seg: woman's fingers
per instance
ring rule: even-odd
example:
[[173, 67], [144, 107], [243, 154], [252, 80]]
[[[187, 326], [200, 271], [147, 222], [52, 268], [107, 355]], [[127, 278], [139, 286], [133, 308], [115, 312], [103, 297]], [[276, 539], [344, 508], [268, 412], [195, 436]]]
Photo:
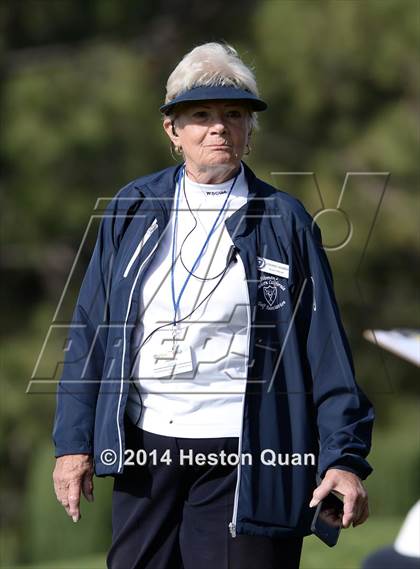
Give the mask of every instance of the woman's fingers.
[[80, 511], [79, 506], [80, 502], [81, 482], [80, 477], [79, 479], [75, 479], [70, 482], [69, 487], [68, 496], [69, 510], [69, 514], [72, 518], [75, 523], [80, 519]]
[[342, 523], [343, 528], [348, 528], [354, 520], [357, 513], [357, 493], [354, 491], [348, 491], [344, 496], [344, 503]]
[[82, 480], [82, 491], [84, 496], [87, 500], [91, 502], [94, 500], [93, 489], [94, 489], [93, 484], [93, 473], [89, 472], [87, 472], [84, 476]]
[[67, 485], [62, 482], [64, 481], [58, 480], [58, 479], [54, 477], [54, 488], [57, 500], [64, 506], [68, 505], [67, 494]]
[[333, 482], [328, 478], [324, 478], [320, 485], [314, 490], [312, 498], [310, 504], [309, 502], [309, 507], [313, 507], [317, 506], [319, 502], [325, 498], [333, 488]]
[[[77, 521], [80, 517], [77, 512], [73, 513], [74, 507], [74, 499], [72, 504], [70, 504], [70, 484], [66, 481], [62, 481], [59, 483], [54, 485], [55, 487], [56, 495], [57, 499], [61, 504], [64, 508], [69, 517], [73, 517], [73, 521]], [[77, 493], [73, 491], [73, 495]]]
[[368, 502], [366, 502], [363, 508], [361, 514], [357, 517], [359, 518], [355, 519], [353, 523], [353, 527], [355, 527], [362, 524], [368, 519], [369, 515], [369, 507]]
[[367, 520], [369, 514], [367, 493], [364, 490], [359, 493], [350, 492], [346, 495], [344, 501], [343, 528], [348, 528], [351, 524], [355, 527]]

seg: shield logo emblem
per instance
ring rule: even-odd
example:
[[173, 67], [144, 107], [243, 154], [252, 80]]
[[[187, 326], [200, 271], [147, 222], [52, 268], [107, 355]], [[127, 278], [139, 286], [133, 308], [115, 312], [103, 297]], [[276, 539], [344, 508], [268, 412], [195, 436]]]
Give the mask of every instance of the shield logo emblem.
[[277, 298], [277, 288], [273, 286], [266, 286], [264, 287], [263, 288], [264, 296], [269, 306], [272, 306], [275, 302]]

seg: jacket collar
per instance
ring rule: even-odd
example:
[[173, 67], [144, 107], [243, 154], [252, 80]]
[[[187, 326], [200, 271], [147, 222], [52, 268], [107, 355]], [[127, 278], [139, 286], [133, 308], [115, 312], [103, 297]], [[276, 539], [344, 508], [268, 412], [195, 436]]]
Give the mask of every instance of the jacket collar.
[[[147, 177], [143, 184], [136, 186], [138, 190], [157, 201], [162, 208], [165, 217], [168, 221], [174, 197], [177, 178], [183, 164], [179, 164], [156, 173], [151, 179]], [[266, 184], [262, 183], [255, 175], [253, 171], [247, 166], [245, 162], [241, 161], [244, 168], [245, 175], [248, 185], [248, 199], [247, 203], [234, 213], [229, 219], [234, 218], [238, 213], [238, 217], [243, 216], [245, 210], [252, 214], [262, 213], [264, 209], [264, 199], [273, 192], [268, 191]]]

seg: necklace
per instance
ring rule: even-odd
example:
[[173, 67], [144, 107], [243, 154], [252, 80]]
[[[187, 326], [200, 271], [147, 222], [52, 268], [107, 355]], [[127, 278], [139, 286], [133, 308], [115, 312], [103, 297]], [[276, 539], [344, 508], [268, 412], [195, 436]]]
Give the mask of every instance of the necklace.
[[[185, 195], [185, 166], [182, 172], [181, 169], [178, 185], [178, 191], [175, 197], [175, 201], [176, 205], [175, 210], [175, 217], [172, 242], [172, 255], [171, 278], [172, 299], [174, 310], [174, 327], [177, 318], [177, 314], [181, 298], [184, 292], [190, 278], [194, 275], [194, 271], [200, 262], [203, 255], [214, 232], [220, 217], [225, 209], [228, 199], [239, 175], [239, 171], [236, 175], [231, 185], [229, 192], [205, 241], [195, 261], [191, 270], [186, 269], [189, 274], [187, 278], [184, 282], [176, 299], [174, 277], [175, 255], [177, 229], [178, 213], [178, 208], [181, 180], [183, 183], [184, 193]], [[197, 226], [197, 221], [194, 215], [192, 214], [196, 222], [196, 224], [192, 231], [186, 236], [180, 249], [180, 254], [186, 239]]]
[[[219, 277], [223, 273], [224, 269], [214, 276], [212, 277], [207, 276], [205, 277], [201, 277], [190, 271], [184, 262], [182, 256], [182, 250], [188, 237], [196, 230], [197, 226], [197, 218], [194, 214], [189, 202], [185, 189], [185, 178], [183, 181], [183, 191], [184, 197], [188, 207], [190, 213], [193, 218], [195, 223], [192, 229], [188, 233], [185, 237], [181, 245], [179, 254], [179, 258], [183, 267], [190, 275], [199, 280], [205, 281], [209, 280], [213, 280]], [[198, 215], [198, 220], [205, 234], [207, 235], [209, 231], [203, 224], [199, 216]], [[219, 225], [225, 220], [222, 216], [220, 223], [216, 225], [214, 229], [216, 230]], [[203, 255], [205, 254], [207, 247], [206, 245]], [[222, 236], [220, 234], [219, 239], [219, 243]], [[225, 199], [225, 206], [227, 202]], [[223, 213], [225, 213], [225, 209]]]

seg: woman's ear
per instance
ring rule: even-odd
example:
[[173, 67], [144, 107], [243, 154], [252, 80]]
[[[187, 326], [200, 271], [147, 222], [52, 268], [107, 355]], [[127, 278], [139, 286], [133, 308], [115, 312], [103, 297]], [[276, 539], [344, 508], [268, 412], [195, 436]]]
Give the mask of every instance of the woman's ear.
[[174, 127], [174, 120], [168, 117], [164, 119], [163, 124], [164, 129], [166, 133], [172, 142], [173, 142], [175, 145], [178, 138], [178, 135]]
[[250, 138], [253, 131], [252, 116], [252, 112], [249, 108], [248, 121], [248, 143]]

